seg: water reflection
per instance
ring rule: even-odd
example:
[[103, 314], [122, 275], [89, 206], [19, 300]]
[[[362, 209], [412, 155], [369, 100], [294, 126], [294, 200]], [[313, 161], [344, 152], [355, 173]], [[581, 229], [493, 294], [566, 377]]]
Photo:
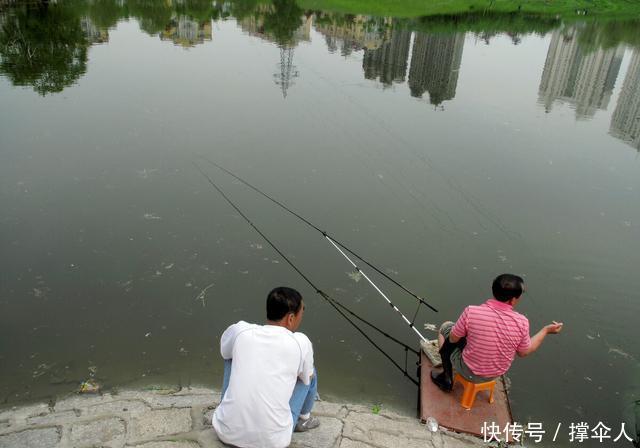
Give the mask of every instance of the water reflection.
[[59, 92], [76, 82], [86, 72], [87, 52], [90, 42], [86, 33], [94, 30], [83, 29], [82, 22], [73, 9], [53, 6], [46, 2], [40, 2], [35, 5], [17, 4], [12, 6], [11, 16], [3, 15], [2, 28], [0, 35], [0, 73], [4, 74], [16, 86], [33, 86], [34, 90], [42, 95], [53, 92]]
[[640, 152], [640, 50], [634, 49], [633, 53], [617, 104], [611, 120], [610, 130], [610, 134], [635, 148]]
[[578, 26], [558, 29], [553, 32], [541, 80], [539, 92], [539, 99], [547, 112], [551, 111], [554, 102], [565, 102], [574, 106], [577, 119], [585, 119], [592, 118], [595, 114], [597, 109], [606, 110], [611, 98], [624, 56], [624, 48], [620, 46], [612, 48], [602, 48], [592, 49], [583, 44], [580, 39], [580, 30]]
[[421, 97], [425, 92], [429, 92], [430, 102], [434, 105], [440, 105], [443, 101], [453, 99], [455, 95], [464, 44], [464, 34], [460, 33], [452, 34], [434, 34], [416, 33], [412, 54], [409, 82], [412, 97]]

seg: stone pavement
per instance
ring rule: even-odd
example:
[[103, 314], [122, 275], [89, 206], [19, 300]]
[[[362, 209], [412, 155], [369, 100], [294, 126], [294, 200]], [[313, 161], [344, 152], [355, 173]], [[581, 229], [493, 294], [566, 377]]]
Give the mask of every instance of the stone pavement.
[[[187, 388], [179, 390], [124, 391], [99, 395], [75, 395], [49, 403], [43, 403], [0, 410], [0, 448], [72, 448], [92, 447], [191, 448], [226, 447], [217, 438], [211, 426], [211, 416], [220, 398], [220, 394], [210, 389]], [[321, 421], [320, 427], [305, 433], [294, 433], [291, 448], [456, 448], [485, 445], [479, 439], [444, 431], [432, 433], [414, 417], [400, 415], [382, 410], [375, 415], [367, 406], [333, 403], [318, 400], [313, 412]]]

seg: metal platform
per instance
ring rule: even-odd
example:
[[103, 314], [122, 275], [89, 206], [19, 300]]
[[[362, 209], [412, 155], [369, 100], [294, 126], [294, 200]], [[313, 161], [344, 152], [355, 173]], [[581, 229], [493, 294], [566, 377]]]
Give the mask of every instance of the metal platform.
[[513, 423], [513, 418], [504, 381], [502, 377], [497, 382], [494, 393], [494, 402], [490, 404], [488, 400], [489, 395], [488, 391], [478, 392], [472, 409], [467, 410], [460, 405], [463, 388], [461, 384], [456, 384], [452, 392], [447, 393], [442, 391], [431, 381], [430, 374], [433, 365], [429, 356], [425, 355], [425, 351], [421, 350], [420, 406], [420, 407], [420, 418], [424, 423], [428, 417], [434, 417], [441, 426], [454, 431], [482, 437], [482, 429], [485, 424], [489, 425], [493, 422], [503, 429], [507, 423]]

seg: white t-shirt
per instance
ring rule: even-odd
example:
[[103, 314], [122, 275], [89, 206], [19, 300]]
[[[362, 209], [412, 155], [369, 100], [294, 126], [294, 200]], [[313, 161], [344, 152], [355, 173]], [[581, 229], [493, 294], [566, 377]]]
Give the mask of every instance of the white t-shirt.
[[212, 424], [218, 436], [223, 442], [240, 447], [253, 448], [284, 448], [290, 444], [293, 424], [289, 401], [298, 378], [308, 385], [314, 372], [312, 344], [307, 336], [301, 333], [294, 333], [283, 327], [270, 325], [262, 326], [241, 321], [228, 327], [221, 337], [221, 354], [224, 359], [232, 359], [232, 366], [229, 384], [222, 401], [213, 414]]

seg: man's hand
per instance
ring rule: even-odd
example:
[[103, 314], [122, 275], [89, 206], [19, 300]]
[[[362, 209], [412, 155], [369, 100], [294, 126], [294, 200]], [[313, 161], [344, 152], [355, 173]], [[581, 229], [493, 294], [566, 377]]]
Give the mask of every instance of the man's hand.
[[553, 321], [553, 323], [545, 326], [544, 328], [546, 333], [549, 334], [556, 334], [560, 333], [563, 327], [563, 323], [559, 322]]

